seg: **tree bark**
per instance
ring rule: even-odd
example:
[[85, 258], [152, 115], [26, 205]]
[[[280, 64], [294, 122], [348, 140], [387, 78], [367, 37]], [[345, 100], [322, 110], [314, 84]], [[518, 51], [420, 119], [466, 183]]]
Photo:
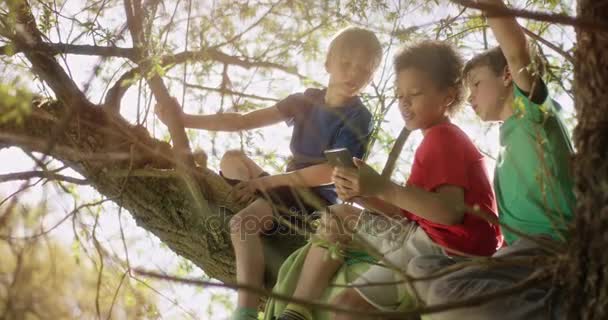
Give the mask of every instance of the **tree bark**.
[[[606, 160], [608, 150], [608, 31], [600, 32], [577, 29], [578, 48], [576, 52], [575, 75], [575, 104], [578, 115], [578, 122], [575, 132], [575, 142], [577, 153], [575, 157], [574, 170], [576, 182], [575, 188], [577, 197], [576, 224], [572, 237], [567, 264], [568, 277], [564, 279], [566, 283], [566, 297], [569, 306], [568, 311], [568, 319], [608, 319], [608, 256], [605, 252], [608, 245], [607, 231], [608, 227], [608, 164]], [[607, 1], [588, 0], [578, 0], [578, 18], [598, 21], [608, 21], [608, 8]]]
[[[197, 167], [193, 175], [196, 181], [206, 193], [202, 195], [209, 203], [209, 212], [201, 212], [188, 194], [189, 190], [174, 168], [170, 144], [151, 138], [145, 128], [131, 125], [121, 118], [103, 111], [101, 107], [81, 106], [67, 107], [56, 101], [39, 101], [32, 104], [32, 113], [22, 125], [10, 124], [0, 124], [0, 147], [16, 146], [31, 151], [42, 152], [68, 165], [85, 177], [100, 194], [111, 199], [129, 211], [139, 226], [153, 233], [174, 252], [196, 264], [209, 276], [222, 281], [234, 281], [234, 258], [227, 226], [230, 217], [243, 207], [233, 202], [230, 195], [231, 187], [218, 175], [209, 169]], [[266, 254], [269, 264], [267, 268], [267, 282], [271, 285], [283, 260], [304, 242], [303, 237], [296, 235], [278, 235], [265, 238]], [[79, 110], [68, 123], [62, 123], [65, 113], [75, 109]], [[49, 152], [49, 137], [56, 138]], [[120, 153], [127, 157], [112, 157]], [[60, 131], [54, 136], [50, 132]], [[58, 130], [57, 125], [65, 126]]]

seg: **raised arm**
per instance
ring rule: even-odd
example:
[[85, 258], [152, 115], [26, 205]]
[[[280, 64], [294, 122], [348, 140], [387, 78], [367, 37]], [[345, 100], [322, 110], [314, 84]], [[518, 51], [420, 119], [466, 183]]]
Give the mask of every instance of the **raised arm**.
[[[525, 35], [520, 25], [513, 16], [504, 16], [500, 17], [494, 16], [489, 11], [488, 16], [488, 23], [506, 58], [513, 80], [518, 87], [524, 91], [529, 92], [533, 89], [534, 77], [527, 68], [531, 63], [531, 58]], [[485, 3], [494, 6], [505, 8], [506, 6], [502, 0], [479, 0], [480, 3]]]

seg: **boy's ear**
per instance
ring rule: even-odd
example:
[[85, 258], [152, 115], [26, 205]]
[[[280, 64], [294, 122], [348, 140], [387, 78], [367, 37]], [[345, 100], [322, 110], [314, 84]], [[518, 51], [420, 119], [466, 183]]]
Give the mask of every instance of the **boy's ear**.
[[445, 97], [444, 104], [446, 107], [447, 108], [453, 104], [456, 100], [457, 94], [457, 89], [453, 87], [449, 87], [447, 91], [447, 95]]
[[335, 52], [329, 52], [326, 56], [325, 62], [324, 67], [325, 65], [325, 70], [329, 75], [330, 71], [330, 60], [334, 58]]
[[503, 71], [502, 80], [505, 87], [506, 87], [510, 86], [513, 81], [513, 79], [511, 71], [509, 67], [507, 66], [506, 65]]

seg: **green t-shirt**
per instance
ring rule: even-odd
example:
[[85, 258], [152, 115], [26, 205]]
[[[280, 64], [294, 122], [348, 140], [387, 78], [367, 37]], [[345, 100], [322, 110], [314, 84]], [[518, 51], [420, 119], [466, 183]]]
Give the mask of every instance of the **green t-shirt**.
[[[573, 179], [569, 163], [573, 150], [567, 131], [548, 94], [546, 86], [539, 80], [542, 91], [541, 99], [535, 98], [534, 101], [545, 101], [539, 105], [530, 100], [524, 92], [514, 85], [514, 114], [504, 122], [500, 128], [500, 149], [495, 172], [494, 183], [501, 224], [530, 235], [547, 235], [557, 240], [565, 240], [567, 224], [572, 220], [574, 206]], [[520, 237], [505, 228], [501, 228], [508, 245], [512, 243]]]

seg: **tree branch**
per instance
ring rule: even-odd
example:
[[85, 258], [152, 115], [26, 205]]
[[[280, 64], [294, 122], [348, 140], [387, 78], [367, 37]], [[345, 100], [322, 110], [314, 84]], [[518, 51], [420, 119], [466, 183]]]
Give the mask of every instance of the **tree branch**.
[[22, 51], [32, 64], [32, 70], [43, 80], [49, 85], [58, 98], [68, 105], [76, 108], [88, 102], [86, 98], [75, 83], [49, 52], [37, 50], [42, 42], [42, 34], [37, 28], [36, 21], [32, 13], [28, 3], [24, 0], [19, 0], [8, 2], [11, 13], [14, 13], [17, 19], [17, 23], [12, 41], [15, 45], [16, 50]]
[[464, 7], [478, 9], [484, 11], [487, 15], [496, 16], [512, 16], [553, 23], [572, 26], [576, 28], [580, 28], [595, 31], [608, 32], [608, 22], [593, 20], [574, 17], [564, 14], [545, 13], [520, 9], [513, 9], [486, 3], [482, 3], [471, 0], [449, 0]]
[[396, 165], [398, 159], [409, 136], [411, 132], [404, 126], [400, 132], [399, 135], [395, 141], [393, 146], [389, 154], [384, 168], [382, 172], [382, 176], [387, 179], [390, 179], [392, 175]]
[[33, 234], [21, 237], [16, 237], [9, 234], [7, 235], [0, 235], [0, 239], [11, 240], [33, 240], [42, 236], [46, 235], [58, 227], [69, 218], [80, 211], [81, 209], [85, 208], [98, 206], [108, 201], [112, 201], [114, 199], [109, 198], [85, 204], [80, 205], [76, 207], [57, 222], [49, 228]]
[[568, 61], [573, 64], [575, 63], [574, 57], [562, 49], [558, 47], [554, 44], [526, 28], [522, 27], [523, 31], [529, 36], [533, 39], [534, 39], [540, 42], [553, 50], [564, 57]]
[[[160, 62], [160, 67], [166, 67], [172, 65], [177, 65], [188, 61], [195, 62], [212, 60], [226, 64], [238, 66], [246, 69], [255, 68], [263, 68], [276, 69], [295, 76], [302, 80], [308, 78], [298, 73], [296, 67], [290, 67], [270, 62], [262, 61], [253, 61], [234, 56], [228, 55], [216, 49], [204, 49], [197, 51], [186, 51], [173, 55], [169, 55], [161, 57]], [[117, 114], [120, 109], [120, 101], [128, 89], [131, 84], [130, 80], [134, 78], [139, 74], [146, 74], [149, 68], [141, 65], [124, 73], [113, 85], [108, 91], [104, 100], [104, 106]]]
[[476, 306], [481, 305], [490, 301], [516, 294], [545, 281], [552, 274], [544, 270], [539, 270], [535, 272], [527, 278], [509, 287], [502, 289], [498, 289], [492, 292], [482, 295], [478, 295], [461, 299], [457, 301], [428, 306], [417, 307], [404, 311], [370, 311], [358, 310], [350, 308], [296, 298], [290, 295], [285, 295], [272, 292], [258, 287], [233, 283], [220, 283], [209, 281], [172, 276], [149, 271], [137, 268], [133, 270], [135, 274], [152, 278], [197, 286], [212, 287], [221, 287], [235, 289], [242, 289], [246, 290], [281, 301], [296, 303], [311, 307], [340, 313], [351, 314], [356, 314], [359, 316], [368, 316], [407, 319], [417, 319], [417, 315], [436, 313], [453, 309]]
[[[125, 48], [113, 46], [81, 45], [77, 45], [65, 43], [40, 43], [30, 49], [34, 50], [46, 52], [53, 55], [61, 54], [90, 55], [104, 57], [121, 57], [134, 60], [137, 55], [137, 49], [131, 48]], [[20, 48], [18, 49], [11, 45], [0, 46], [0, 55], [5, 55], [23, 52], [24, 48]]]
[[[83, 151], [58, 144], [54, 146], [52, 153], [58, 155], [69, 158], [73, 161], [93, 161], [91, 162], [109, 163], [123, 161], [131, 161], [133, 156], [135, 161], [143, 160], [136, 155], [132, 155], [127, 152], [83, 152]], [[0, 132], [0, 143], [9, 145], [18, 146], [25, 149], [39, 152], [43, 152], [47, 147], [48, 143], [47, 139], [44, 139], [29, 137], [18, 134]]]
[[[209, 204], [203, 195], [204, 190], [204, 186], [198, 183], [196, 178], [192, 172], [196, 166], [194, 160], [187, 135], [184, 128], [183, 120], [178, 116], [179, 112], [169, 112], [166, 123], [173, 143], [173, 156], [175, 160], [177, 173], [180, 175], [189, 195], [193, 201], [196, 211], [210, 213], [210, 209]], [[151, 61], [148, 50], [146, 40], [143, 33], [143, 14], [140, 0], [124, 0], [124, 4], [127, 18], [127, 24], [131, 33], [134, 47], [142, 49], [137, 59], [141, 61], [140, 66], [143, 70], [147, 70], [151, 65]], [[156, 73], [146, 80], [156, 100], [160, 103], [172, 109], [176, 110], [180, 109], [178, 102], [170, 96], [169, 92], [160, 75]]]
[[200, 90], [216, 92], [229, 95], [258, 100], [265, 101], [276, 102], [280, 101], [280, 99], [269, 97], [260, 96], [251, 94], [244, 93], [228, 89], [216, 88], [204, 86], [188, 83], [183, 84], [188, 88], [191, 88]]
[[0, 175], [0, 183], [9, 181], [22, 180], [28, 180], [34, 178], [44, 178], [48, 180], [59, 180], [75, 184], [82, 185], [88, 185], [88, 180], [57, 174], [52, 172], [44, 171], [28, 171], [26, 172], [21, 172], [5, 174]]
[[257, 61], [253, 59], [244, 58], [228, 55], [216, 49], [202, 49], [204, 50], [192, 51], [186, 51], [176, 54], [177, 55], [164, 56], [161, 60], [163, 64], [179, 64], [188, 61], [203, 61], [212, 60], [220, 62], [224, 64], [239, 66], [246, 69], [255, 68], [277, 69], [302, 79], [308, 78], [298, 73], [296, 67], [290, 67], [275, 63], [264, 61]]

